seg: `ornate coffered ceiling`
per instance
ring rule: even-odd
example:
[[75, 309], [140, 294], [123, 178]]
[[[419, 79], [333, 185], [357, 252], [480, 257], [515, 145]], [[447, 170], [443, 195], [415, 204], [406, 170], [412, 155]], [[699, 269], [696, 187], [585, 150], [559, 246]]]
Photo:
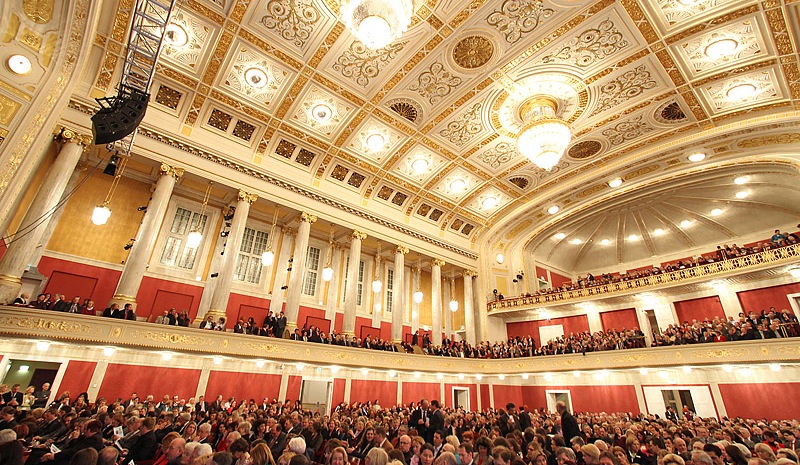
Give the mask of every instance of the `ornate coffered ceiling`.
[[[186, 36], [168, 46], [154, 85], [154, 100], [144, 125], [157, 118], [160, 129], [185, 142], [200, 141], [203, 147], [226, 146], [219, 155], [321, 195], [334, 192], [340, 201], [464, 249], [506, 245], [526, 239], [547, 219], [544, 212], [553, 199], [580, 192], [561, 212], [575, 211], [609, 193], [606, 181], [624, 171], [642, 180], [695, 169], [682, 154], [696, 147], [711, 147], [708, 159], [737, 156], [721, 133], [767, 125], [766, 117], [781, 115], [786, 122], [800, 105], [800, 75], [795, 42], [799, 3], [788, 0], [471, 0], [417, 1], [411, 26], [401, 39], [380, 50], [371, 51], [355, 40], [338, 19], [337, 0], [186, 0], [173, 22]], [[522, 124], [518, 109], [529, 97], [546, 93], [558, 101], [558, 114], [570, 123], [574, 138], [560, 164], [548, 172], [535, 167], [516, 151], [516, 136]], [[95, 47], [98, 57], [91, 82], [75, 99], [110, 93], [118, 72], [130, 0], [120, 0], [115, 22], [99, 28]]]

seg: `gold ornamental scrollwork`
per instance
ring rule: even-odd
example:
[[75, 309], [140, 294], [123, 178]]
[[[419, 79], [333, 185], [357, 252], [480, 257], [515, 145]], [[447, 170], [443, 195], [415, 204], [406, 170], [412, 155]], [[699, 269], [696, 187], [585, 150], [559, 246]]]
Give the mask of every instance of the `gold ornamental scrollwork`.
[[409, 253], [409, 248], [402, 246], [397, 246], [395, 250], [395, 253], [398, 254], [405, 255]]
[[70, 128], [64, 126], [60, 126], [53, 135], [56, 141], [63, 144], [70, 143], [75, 143], [81, 146], [85, 149], [91, 146], [93, 141], [92, 136], [87, 134], [82, 134]]
[[160, 331], [150, 331], [140, 330], [131, 333], [131, 337], [135, 339], [142, 339], [160, 343], [168, 343], [174, 345], [193, 345], [214, 346], [213, 341], [207, 339], [203, 337]]
[[356, 239], [357, 239], [362, 241], [367, 238], [367, 234], [359, 231], [358, 230], [354, 230], [351, 235], [351, 238], [355, 240]]
[[92, 334], [92, 327], [87, 324], [40, 318], [19, 318], [8, 316], [4, 316], [0, 318], [0, 326], [10, 327], [31, 330], [40, 330], [52, 332], [58, 332], [68, 334]]
[[443, 267], [446, 263], [444, 260], [440, 259], [435, 259], [432, 261], [432, 265], [434, 266]]
[[173, 176], [176, 181], [182, 177], [184, 173], [184, 169], [182, 168], [174, 167], [163, 162], [160, 167], [160, 175], [166, 175]]
[[239, 190], [238, 195], [238, 200], [240, 201], [244, 201], [250, 204], [254, 203], [258, 198], [258, 195], [253, 193], [249, 193], [243, 190]]
[[301, 222], [307, 222], [310, 224], [312, 224], [316, 222], [318, 218], [316, 216], [303, 211], [300, 218]]
[[54, 9], [54, 0], [23, 0], [22, 4], [24, 13], [32, 22], [39, 24], [45, 24], [51, 21]]

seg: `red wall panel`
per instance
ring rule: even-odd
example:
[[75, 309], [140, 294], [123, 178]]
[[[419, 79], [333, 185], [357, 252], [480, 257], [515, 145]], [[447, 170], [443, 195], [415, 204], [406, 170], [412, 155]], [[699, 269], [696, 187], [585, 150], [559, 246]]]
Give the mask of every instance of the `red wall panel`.
[[341, 313], [337, 312], [334, 319], [334, 328], [336, 333], [342, 333], [344, 315]]
[[523, 400], [522, 386], [516, 385], [500, 385], [496, 384], [493, 386], [494, 402], [494, 408], [498, 409], [501, 408], [505, 409], [507, 403], [512, 402], [517, 405], [521, 405]]
[[490, 386], [486, 384], [481, 384], [479, 387], [479, 393], [481, 401], [481, 409], [485, 411], [491, 406], [490, 390]]
[[640, 413], [634, 385], [610, 385], [570, 386], [566, 387], [558, 386], [528, 386], [494, 385], [494, 408], [504, 408], [508, 402], [514, 402], [517, 406], [526, 404], [531, 411], [546, 407], [546, 390], [569, 390], [574, 412], [627, 412]]
[[261, 326], [270, 309], [270, 299], [253, 296], [231, 293], [229, 299], [226, 310], [226, 327], [231, 328], [235, 325], [238, 318], [245, 317], [245, 320], [252, 316], [258, 325]]
[[327, 334], [330, 330], [330, 321], [325, 319], [325, 310], [321, 309], [300, 306], [298, 314], [298, 327], [303, 328], [304, 326], [308, 328], [313, 325], [321, 328]]
[[404, 382], [402, 386], [402, 403], [407, 405], [413, 402], [418, 402], [424, 398], [430, 400], [440, 398], [440, 383], [408, 382]]
[[[71, 399], [74, 401], [79, 393], [88, 391], [97, 363], [93, 362], [79, 361], [72, 360], [68, 362], [62, 381], [59, 386], [52, 391], [60, 394], [66, 391], [70, 393]], [[89, 399], [93, 401], [97, 399]]]
[[536, 276], [537, 278], [544, 277], [545, 280], [547, 280], [547, 270], [544, 268], [537, 266], [536, 267]]
[[719, 384], [719, 389], [729, 418], [742, 417], [757, 419], [765, 418], [769, 420], [779, 420], [796, 418], [800, 417], [800, 383], [778, 383], [764, 384], [758, 383], [736, 384]]
[[103, 397], [111, 403], [118, 398], [128, 399], [132, 392], [136, 392], [142, 398], [152, 394], [157, 400], [166, 395], [177, 395], [187, 400], [195, 396], [199, 381], [201, 370], [156, 366], [144, 366], [109, 363], [104, 377], [100, 387], [98, 397]]
[[203, 290], [202, 285], [192, 285], [150, 277], [144, 277], [136, 298], [137, 302], [136, 309], [137, 317], [149, 317], [153, 314], [153, 319], [164, 311], [174, 307], [179, 311], [187, 309], [191, 320], [195, 318]]
[[[192, 308], [195, 297], [194, 295], [174, 292], [158, 289], [155, 295], [148, 321], [153, 321], [165, 311], [174, 308], [179, 312], [184, 309], [188, 309]], [[144, 310], [138, 310], [136, 316], [143, 317], [148, 316], [141, 313]], [[140, 309], [144, 308], [140, 304]]]
[[569, 277], [561, 275], [551, 270], [551, 278], [553, 287], [558, 287], [564, 284], [565, 283], [573, 281]]
[[345, 401], [345, 388], [346, 380], [342, 378], [337, 378], [333, 380], [332, 405], [331, 411], [332, 410], [341, 403]]
[[453, 390], [454, 387], [465, 388], [469, 390], [470, 405], [469, 406], [471, 411], [477, 409], [478, 386], [474, 384], [450, 384], [446, 383], [444, 387], [445, 389], [445, 397], [443, 400], [444, 405], [452, 407], [453, 405], [454, 407]]
[[351, 380], [351, 389], [350, 402], [364, 402], [377, 400], [382, 407], [387, 408], [396, 405], [397, 401], [397, 381], [358, 380]]
[[239, 401], [253, 399], [259, 404], [265, 396], [270, 400], [277, 398], [279, 394], [281, 379], [281, 375], [277, 374], [249, 373], [221, 371], [210, 371], [209, 377], [204, 396], [211, 403], [219, 394], [226, 398], [233, 396]]
[[554, 318], [549, 321], [545, 320], [536, 320], [532, 321], [508, 323], [507, 328], [508, 337], [511, 338], [518, 336], [522, 337], [533, 336], [538, 344], [545, 343], [548, 341], [540, 341], [539, 328], [543, 326], [548, 326], [562, 324], [565, 336], [574, 333], [589, 331], [588, 318], [585, 314], [573, 316], [560, 318]]
[[383, 321], [381, 322], [380, 331], [380, 338], [384, 340], [392, 341], [391, 326], [392, 326], [391, 322]]
[[82, 298], [89, 298], [95, 301], [97, 307], [101, 308], [105, 308], [113, 295], [121, 273], [120, 271], [44, 256], [39, 263], [38, 269], [41, 274], [48, 277], [48, 282], [46, 288], [46, 292], [54, 293], [55, 292], [63, 293], [69, 296], [76, 294], [70, 289], [58, 289], [54, 286], [51, 287], [49, 279], [57, 272], [71, 274], [77, 276], [83, 276], [96, 279], [97, 281], [92, 291], [91, 295], [81, 295]]
[[769, 287], [739, 292], [737, 294], [739, 300], [745, 312], [767, 310], [774, 306], [778, 312], [784, 309], [792, 310], [787, 294], [793, 294], [800, 293], [800, 283], [794, 283], [785, 285]]
[[614, 329], [621, 330], [624, 328], [628, 330], [633, 329], [638, 329], [639, 325], [635, 308], [629, 308], [631, 309], [615, 310], [616, 311], [601, 312], [600, 314], [603, 330], [609, 330]]
[[294, 401], [299, 399], [301, 394], [302, 380], [302, 376], [289, 376], [287, 385], [286, 398], [288, 400]]
[[707, 318], [712, 319], [716, 317], [725, 318], [724, 310], [718, 296], [707, 297], [676, 302], [674, 304], [678, 319], [680, 323], [688, 322], [690, 323], [694, 320], [702, 321]]
[[85, 276], [69, 272], [65, 272], [56, 270], [51, 275], [47, 282], [45, 292], [65, 294], [64, 300], [69, 301], [75, 296], [79, 296], [84, 299], [93, 294], [98, 282], [98, 278], [91, 276]]

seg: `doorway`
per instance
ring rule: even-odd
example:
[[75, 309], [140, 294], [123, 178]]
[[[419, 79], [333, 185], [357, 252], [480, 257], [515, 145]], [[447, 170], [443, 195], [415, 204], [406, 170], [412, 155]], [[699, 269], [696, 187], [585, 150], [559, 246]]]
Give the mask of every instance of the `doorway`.
[[689, 411], [696, 412], [696, 410], [692, 396], [691, 390], [662, 390], [662, 395], [664, 399], [665, 407], [672, 407], [678, 414], [679, 418], [683, 419], [683, 410], [684, 406], [688, 408]]
[[34, 386], [38, 391], [43, 383], [49, 383], [53, 385], [58, 373], [61, 363], [56, 363], [15, 359], [11, 359], [6, 366], [6, 371], [3, 377], [2, 383], [12, 386], [19, 383], [23, 392], [29, 386]]
[[315, 412], [319, 412], [323, 415], [329, 414], [330, 403], [332, 392], [332, 381], [308, 380], [302, 380], [301, 393], [300, 400], [304, 408]]
[[546, 394], [547, 408], [549, 412], [556, 412], [556, 404], [559, 402], [564, 402], [570, 412], [574, 411], [573, 410], [570, 392], [569, 390], [546, 390]]
[[650, 327], [650, 334], [655, 335], [659, 335], [661, 334], [659, 325], [656, 318], [654, 310], [646, 310], [644, 311], [648, 326]]
[[461, 387], [453, 387], [453, 393], [452, 391], [453, 400], [453, 404], [455, 409], [462, 408], [466, 410], [466, 411], [470, 411], [470, 401], [469, 388]]

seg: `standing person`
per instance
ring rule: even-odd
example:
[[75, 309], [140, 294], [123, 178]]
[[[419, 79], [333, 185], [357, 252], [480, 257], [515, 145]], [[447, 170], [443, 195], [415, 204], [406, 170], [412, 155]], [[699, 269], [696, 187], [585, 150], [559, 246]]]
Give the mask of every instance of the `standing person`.
[[565, 403], [562, 401], [556, 402], [556, 411], [561, 417], [561, 423], [562, 435], [566, 441], [570, 441], [573, 437], [580, 436], [580, 431], [577, 420], [575, 418], [568, 410]]
[[440, 404], [438, 400], [432, 400], [430, 404], [431, 408], [430, 419], [427, 433], [428, 435], [428, 442], [432, 443], [434, 435], [438, 431], [441, 435], [444, 428], [444, 416], [440, 408]]
[[51, 387], [50, 383], [45, 383], [41, 386], [41, 390], [34, 392], [35, 400], [33, 404], [33, 409], [46, 407], [51, 394], [50, 387]]

